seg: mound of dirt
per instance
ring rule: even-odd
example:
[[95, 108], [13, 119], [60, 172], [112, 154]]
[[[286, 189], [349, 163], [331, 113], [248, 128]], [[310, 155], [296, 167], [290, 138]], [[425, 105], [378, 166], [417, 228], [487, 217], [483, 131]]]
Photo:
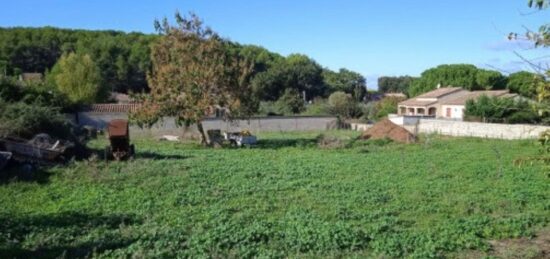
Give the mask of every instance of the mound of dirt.
[[364, 132], [361, 137], [363, 139], [381, 139], [388, 138], [394, 141], [404, 143], [411, 143], [415, 141], [415, 136], [404, 128], [397, 125], [392, 122], [389, 119], [385, 119], [375, 124]]

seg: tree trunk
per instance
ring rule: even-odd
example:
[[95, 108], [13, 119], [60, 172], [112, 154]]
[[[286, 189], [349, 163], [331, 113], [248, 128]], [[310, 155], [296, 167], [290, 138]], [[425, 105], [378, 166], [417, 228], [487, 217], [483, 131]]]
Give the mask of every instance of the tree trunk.
[[203, 121], [198, 121], [197, 124], [198, 131], [200, 132], [201, 136], [201, 144], [203, 145], [207, 145], [207, 141], [206, 134], [203, 127], [202, 122]]

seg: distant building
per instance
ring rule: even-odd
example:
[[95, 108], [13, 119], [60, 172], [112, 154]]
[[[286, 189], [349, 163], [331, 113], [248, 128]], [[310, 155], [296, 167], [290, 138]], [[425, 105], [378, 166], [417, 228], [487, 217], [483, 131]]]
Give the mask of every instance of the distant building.
[[384, 93], [383, 96], [384, 97], [402, 98], [404, 99], [408, 96], [403, 93]]
[[121, 104], [132, 103], [133, 101], [128, 94], [119, 93], [115, 92], [111, 92], [110, 97], [111, 100], [116, 102], [117, 103]]
[[469, 91], [459, 87], [439, 87], [436, 89], [413, 98], [408, 99], [398, 104], [398, 115], [421, 116], [432, 116], [438, 118], [444, 118], [462, 120], [464, 115], [465, 105], [468, 100], [476, 99], [481, 96], [484, 95], [492, 97], [515, 98], [517, 94], [510, 94], [508, 90], [478, 91]]

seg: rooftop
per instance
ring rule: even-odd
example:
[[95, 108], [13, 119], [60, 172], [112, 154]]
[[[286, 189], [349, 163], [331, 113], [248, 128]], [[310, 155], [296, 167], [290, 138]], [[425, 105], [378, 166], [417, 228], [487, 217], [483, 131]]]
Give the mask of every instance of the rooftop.
[[456, 98], [452, 98], [448, 100], [442, 101], [442, 104], [451, 105], [465, 105], [465, 103], [469, 100], [476, 99], [481, 96], [484, 95], [491, 97], [504, 96], [510, 95], [510, 94], [508, 90], [493, 90], [489, 91], [476, 91], [468, 92], [467, 94], [458, 96]]
[[414, 98], [410, 98], [412, 99], [409, 99], [399, 103], [398, 105], [413, 106], [428, 106], [437, 103], [437, 101], [433, 100], [417, 100]]
[[436, 89], [423, 94], [415, 97], [416, 98], [439, 98], [445, 95], [447, 95], [464, 89], [460, 87], [441, 87], [443, 88], [438, 88]]
[[105, 113], [126, 113], [135, 111], [139, 108], [140, 104], [134, 103], [123, 103], [119, 104], [111, 103], [106, 103], [104, 104], [93, 104], [83, 109], [84, 112]]

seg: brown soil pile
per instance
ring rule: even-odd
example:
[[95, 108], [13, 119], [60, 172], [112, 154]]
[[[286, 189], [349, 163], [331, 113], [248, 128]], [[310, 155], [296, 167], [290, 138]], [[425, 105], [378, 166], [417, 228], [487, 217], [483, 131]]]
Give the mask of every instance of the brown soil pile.
[[415, 141], [415, 136], [411, 133], [405, 129], [393, 123], [388, 119], [384, 119], [374, 125], [363, 133], [361, 137], [363, 139], [381, 139], [388, 138], [394, 141], [404, 143], [410, 143]]
[[545, 228], [537, 233], [535, 237], [529, 238], [525, 237], [521, 238], [489, 241], [492, 247], [492, 254], [498, 258], [550, 258], [550, 228]]

